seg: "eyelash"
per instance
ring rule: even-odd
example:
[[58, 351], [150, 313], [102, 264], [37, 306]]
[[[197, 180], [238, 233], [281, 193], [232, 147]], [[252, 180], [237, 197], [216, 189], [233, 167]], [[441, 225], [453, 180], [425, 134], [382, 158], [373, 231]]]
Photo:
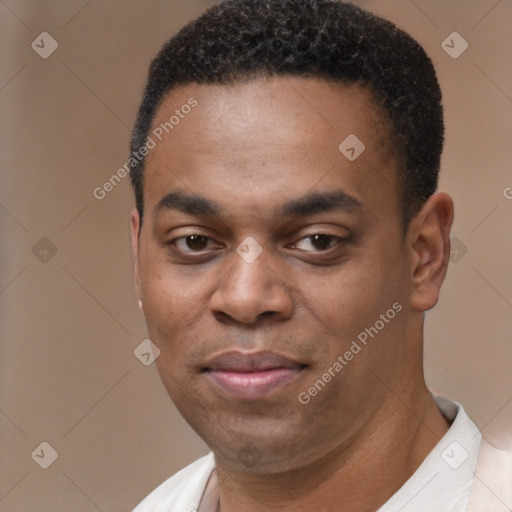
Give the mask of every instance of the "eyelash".
[[[311, 251], [302, 251], [311, 254], [324, 254], [343, 243], [348, 241], [348, 237], [342, 237], [328, 233], [318, 232], [301, 238], [291, 246], [295, 246], [300, 242], [304, 240], [312, 239], [316, 236], [324, 236], [335, 242], [331, 246], [326, 249], [319, 249]], [[182, 240], [185, 241], [189, 238], [196, 236], [204, 239], [208, 242], [213, 240], [212, 238], [200, 233], [195, 233], [182, 236], [165, 243], [165, 245], [175, 251], [187, 255], [197, 255], [199, 256], [207, 254], [202, 251], [193, 251], [195, 250], [185, 251], [181, 250], [176, 247], [177, 242]]]

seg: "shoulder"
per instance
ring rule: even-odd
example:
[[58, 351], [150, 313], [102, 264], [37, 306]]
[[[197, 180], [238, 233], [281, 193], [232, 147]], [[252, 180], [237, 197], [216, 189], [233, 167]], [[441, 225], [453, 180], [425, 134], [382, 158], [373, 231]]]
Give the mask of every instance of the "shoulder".
[[183, 512], [191, 512], [196, 510], [210, 476], [214, 468], [214, 460], [213, 453], [209, 453], [181, 470], [160, 485], [147, 496], [132, 512], [167, 512], [170, 510], [179, 510]]
[[512, 507], [512, 452], [499, 449], [482, 438], [479, 452], [477, 465], [469, 502], [468, 503], [468, 512], [479, 512], [484, 510], [490, 512], [510, 511]]

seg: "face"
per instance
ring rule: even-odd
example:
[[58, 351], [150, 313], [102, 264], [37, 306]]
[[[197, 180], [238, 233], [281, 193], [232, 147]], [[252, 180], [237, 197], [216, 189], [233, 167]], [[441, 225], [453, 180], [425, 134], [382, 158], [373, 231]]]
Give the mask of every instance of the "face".
[[[172, 91], [161, 106], [154, 121], [153, 131], [193, 98], [198, 104], [175, 124], [148, 154], [144, 180], [144, 217], [140, 233], [138, 213], [131, 215], [136, 265], [136, 282], [151, 339], [161, 352], [156, 364], [164, 385], [180, 412], [222, 461], [235, 467], [252, 467], [256, 471], [276, 471], [304, 466], [351, 442], [380, 407], [385, 396], [412, 364], [408, 342], [410, 327], [411, 255], [402, 232], [395, 155], [387, 140], [386, 128], [375, 113], [371, 94], [365, 89], [312, 79], [280, 77], [227, 86], [188, 85]], [[353, 133], [366, 147], [361, 155], [353, 138], [340, 150], [338, 145]]]

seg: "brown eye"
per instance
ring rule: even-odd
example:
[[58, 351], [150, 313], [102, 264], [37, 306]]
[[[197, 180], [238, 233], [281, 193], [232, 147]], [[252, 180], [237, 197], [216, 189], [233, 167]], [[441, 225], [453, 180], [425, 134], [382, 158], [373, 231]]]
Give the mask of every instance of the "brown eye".
[[299, 242], [293, 245], [297, 248], [306, 252], [325, 251], [330, 249], [334, 246], [342, 241], [343, 239], [337, 236], [326, 234], [319, 233], [302, 238]]
[[223, 250], [225, 246], [214, 239], [199, 232], [181, 236], [164, 243], [171, 259], [177, 263], [188, 264], [200, 264], [211, 260]]
[[193, 234], [179, 237], [165, 244], [182, 255], [189, 255], [193, 256], [195, 254], [205, 253], [212, 249], [215, 245], [213, 240], [207, 236], [199, 234]]
[[332, 241], [332, 237], [328, 235], [318, 234], [311, 237], [311, 242], [314, 247], [318, 250], [325, 250], [329, 248]]
[[192, 250], [196, 251], [200, 251], [205, 249], [207, 245], [208, 241], [208, 238], [204, 236], [198, 235], [190, 235], [185, 238], [187, 247]]

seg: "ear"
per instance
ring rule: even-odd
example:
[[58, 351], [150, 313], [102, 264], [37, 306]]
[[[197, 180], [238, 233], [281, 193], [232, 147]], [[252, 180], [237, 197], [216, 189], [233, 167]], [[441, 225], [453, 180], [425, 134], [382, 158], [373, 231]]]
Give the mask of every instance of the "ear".
[[428, 199], [420, 211], [413, 219], [409, 230], [412, 252], [412, 274], [411, 307], [420, 311], [426, 311], [432, 308], [438, 302], [441, 286], [445, 278], [450, 256], [450, 232], [453, 221], [454, 213], [453, 199], [447, 194], [442, 192], [437, 192]]
[[140, 305], [141, 298], [140, 291], [140, 282], [139, 259], [139, 250], [140, 220], [140, 216], [138, 211], [135, 207], [131, 213], [130, 219], [131, 225], [131, 236], [132, 252], [134, 267], [134, 283], [137, 299]]

